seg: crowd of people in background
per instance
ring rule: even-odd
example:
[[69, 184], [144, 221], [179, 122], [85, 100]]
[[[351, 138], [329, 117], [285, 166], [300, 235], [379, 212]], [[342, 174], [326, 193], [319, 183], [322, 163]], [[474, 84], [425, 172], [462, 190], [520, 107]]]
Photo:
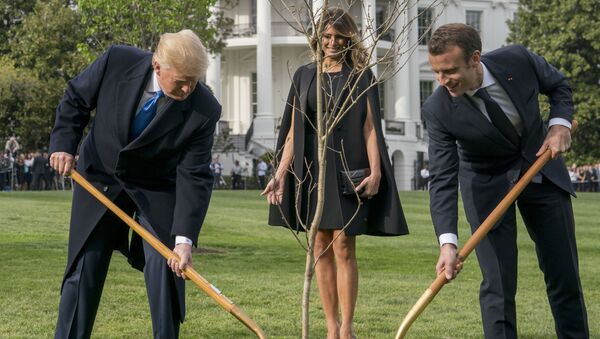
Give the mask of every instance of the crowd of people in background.
[[[5, 149], [0, 158], [0, 191], [19, 190], [60, 190], [69, 189], [70, 182], [61, 177], [56, 175], [48, 163], [48, 154], [41, 151], [23, 152], [15, 136], [9, 138], [5, 145]], [[239, 160], [235, 160], [230, 172], [229, 185], [223, 175], [224, 167], [216, 156], [210, 166], [214, 179], [214, 189], [230, 188], [235, 190], [251, 188], [264, 190], [266, 179], [270, 174], [271, 166], [261, 159], [257, 161], [252, 172], [249, 162], [242, 164]], [[575, 192], [600, 192], [600, 161], [599, 163], [580, 166], [573, 164], [569, 167], [569, 173]], [[420, 182], [419, 189], [428, 190], [429, 172], [426, 166], [420, 172]], [[257, 180], [248, 180], [252, 176]]]
[[[9, 138], [0, 157], [0, 191], [23, 190], [59, 190], [70, 189], [70, 180], [65, 180], [62, 176], [57, 176], [55, 172], [49, 165], [47, 153], [39, 150], [33, 151], [23, 151], [16, 137]], [[271, 172], [271, 165], [260, 159], [254, 161], [252, 166], [247, 162], [234, 161], [231, 170], [226, 173], [218, 156], [213, 159], [210, 168], [214, 177], [214, 189], [232, 189], [236, 190], [251, 189], [264, 189], [268, 177]]]
[[569, 174], [574, 190], [578, 192], [600, 192], [600, 162], [596, 163], [598, 164], [594, 164], [579, 166], [573, 163], [569, 169]]
[[267, 181], [266, 178], [270, 175], [271, 169], [271, 165], [260, 159], [253, 162], [253, 165], [247, 162], [242, 162], [239, 160], [234, 160], [230, 170], [228, 173], [229, 177], [225, 177], [224, 167], [218, 157], [213, 158], [210, 168], [213, 174], [214, 179], [213, 184], [213, 189], [231, 189], [235, 190], [252, 189], [264, 189]]
[[4, 150], [0, 159], [0, 191], [21, 190], [52, 190], [69, 188], [70, 183], [65, 181], [62, 177], [56, 175], [48, 163], [48, 154], [39, 150], [30, 152], [22, 150], [16, 137], [11, 136], [6, 143]]

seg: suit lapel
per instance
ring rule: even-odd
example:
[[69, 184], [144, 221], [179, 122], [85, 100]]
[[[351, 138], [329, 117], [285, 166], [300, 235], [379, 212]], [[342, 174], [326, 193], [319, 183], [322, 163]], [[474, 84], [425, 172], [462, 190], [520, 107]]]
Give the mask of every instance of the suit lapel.
[[488, 120], [475, 104], [468, 98], [466, 94], [459, 97], [454, 97], [450, 96], [452, 104], [451, 104], [453, 113], [459, 124], [459, 126], [468, 126], [482, 135], [503, 147], [509, 147], [507, 146], [515, 147], [511, 142], [502, 135], [498, 129], [494, 127], [492, 123]]
[[146, 56], [125, 73], [124, 80], [117, 84], [118, 87], [115, 108], [116, 106], [119, 112], [118, 116], [118, 136], [120, 144], [124, 146], [128, 144], [130, 126], [138, 104], [152, 70], [151, 65], [151, 56]]

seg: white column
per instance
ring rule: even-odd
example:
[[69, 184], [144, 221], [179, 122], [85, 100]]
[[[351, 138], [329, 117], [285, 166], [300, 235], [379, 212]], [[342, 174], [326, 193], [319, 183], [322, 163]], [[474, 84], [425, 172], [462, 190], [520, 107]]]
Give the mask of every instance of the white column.
[[[402, 53], [396, 63], [403, 66], [397, 73], [394, 78], [394, 96], [395, 100], [393, 116], [389, 117], [395, 120], [406, 120], [410, 119], [410, 109], [411, 96], [410, 89], [411, 85], [410, 74], [410, 61], [408, 61], [411, 44], [409, 40], [411, 39], [410, 28], [405, 26], [409, 23], [409, 15], [408, 10], [400, 14], [395, 24], [395, 34], [400, 35], [397, 45], [408, 46], [400, 52]], [[413, 54], [416, 58], [417, 53]]]
[[[358, 3], [362, 3], [362, 30], [364, 39], [364, 43], [366, 47], [369, 51], [373, 49], [371, 56], [371, 63], [375, 62], [377, 58], [377, 51], [375, 46], [376, 28], [376, 0], [367, 0]], [[377, 67], [373, 65], [372, 69], [373, 73], [377, 76]]]
[[410, 5], [408, 8], [408, 18], [413, 19], [409, 31], [409, 40], [410, 46], [416, 46], [417, 50], [412, 55], [409, 60], [408, 66], [409, 74], [409, 96], [410, 106], [409, 118], [414, 120], [420, 122], [420, 73], [418, 56], [419, 56], [417, 43], [418, 45], [418, 20], [416, 19], [418, 14], [418, 0], [410, 0]]
[[[221, 101], [221, 54], [209, 54], [209, 63], [206, 74], [206, 83], [211, 89], [214, 95], [218, 101]], [[211, 15], [209, 21], [212, 25], [215, 21], [215, 13], [219, 10], [220, 2], [221, 1], [217, 0], [214, 5], [209, 8]]]
[[256, 56], [257, 68], [257, 114], [254, 120], [254, 138], [266, 144], [266, 146], [274, 147], [275, 134], [275, 122], [272, 105], [273, 89], [271, 32], [271, 7], [269, 1], [258, 0], [257, 2], [257, 52]]
[[214, 96], [216, 97], [218, 101], [221, 101], [221, 54], [210, 54], [209, 64], [206, 75], [206, 83], [210, 88], [213, 92]]

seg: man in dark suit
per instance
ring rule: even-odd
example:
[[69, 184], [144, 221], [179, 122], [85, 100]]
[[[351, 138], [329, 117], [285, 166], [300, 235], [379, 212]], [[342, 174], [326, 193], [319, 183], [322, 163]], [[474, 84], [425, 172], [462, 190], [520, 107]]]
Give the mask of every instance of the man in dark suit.
[[[440, 85], [423, 106], [422, 111], [429, 130], [430, 196], [431, 215], [440, 245], [440, 256], [436, 267], [438, 274], [443, 273], [452, 280], [463, 266], [457, 256], [457, 206], [459, 185], [467, 218], [473, 231], [480, 225], [526, 170], [547, 149], [551, 149], [553, 158], [518, 198], [518, 206], [530, 236], [535, 242], [539, 265], [544, 274], [548, 296], [555, 322], [557, 337], [562, 338], [589, 338], [587, 318], [579, 274], [573, 215], [570, 197], [573, 193], [564, 162], [559, 155], [571, 146], [570, 130], [573, 113], [572, 92], [564, 76], [541, 57], [520, 46], [507, 46], [481, 56], [481, 41], [477, 30], [462, 24], [448, 24], [437, 29], [429, 42], [429, 61]], [[483, 279], [480, 289], [480, 302], [485, 338], [517, 338], [515, 302], [517, 282], [516, 209], [514, 204], [476, 249]], [[539, 115], [538, 93], [548, 96], [550, 100], [549, 130]]]
[[32, 176], [32, 182], [33, 190], [39, 190], [48, 189], [49, 183], [47, 179], [46, 172], [46, 166], [48, 162], [47, 158], [45, 157], [39, 152], [36, 152], [31, 170]]
[[128, 214], [137, 216], [141, 224], [181, 257], [179, 265], [175, 260], [165, 261], [160, 254], [135, 234], [128, 245], [128, 227], [77, 184], [74, 190], [67, 265], [63, 281], [55, 338], [89, 338], [91, 333], [112, 252], [115, 248], [128, 256], [131, 264], [144, 272], [155, 338], [176, 338], [185, 314], [183, 269], [192, 262], [191, 247], [195, 245], [209, 204], [213, 178], [209, 168], [215, 127], [220, 115], [220, 106], [208, 89], [198, 81], [207, 69], [207, 55], [199, 38], [190, 29], [162, 36], [154, 54], [130, 47], [113, 46], [68, 84], [65, 95], [58, 107], [50, 144], [51, 166], [60, 174], [68, 176], [84, 129], [90, 118], [90, 112], [95, 109], [94, 122], [79, 148], [78, 171]]

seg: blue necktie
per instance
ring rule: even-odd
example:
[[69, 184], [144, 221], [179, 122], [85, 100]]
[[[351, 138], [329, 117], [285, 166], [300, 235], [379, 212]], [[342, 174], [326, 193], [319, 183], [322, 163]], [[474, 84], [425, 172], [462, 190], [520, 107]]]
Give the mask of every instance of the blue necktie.
[[489, 95], [485, 88], [481, 88], [473, 95], [478, 97], [483, 100], [489, 117], [493, 125], [509, 140], [515, 145], [518, 146], [519, 144], [519, 136], [514, 126], [508, 118], [497, 102]]
[[131, 140], [136, 139], [143, 131], [154, 117], [156, 115], [158, 103], [159, 99], [164, 96], [163, 92], [159, 90], [155, 94], [154, 96], [147, 101], [136, 115], [132, 124], [131, 129]]

